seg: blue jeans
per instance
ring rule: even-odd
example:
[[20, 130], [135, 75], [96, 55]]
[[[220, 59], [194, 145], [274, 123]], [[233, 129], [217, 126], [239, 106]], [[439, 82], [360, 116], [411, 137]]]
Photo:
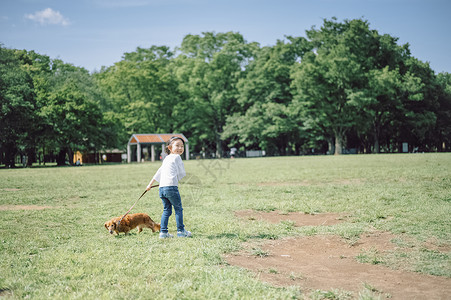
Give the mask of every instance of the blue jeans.
[[168, 233], [168, 220], [172, 213], [172, 207], [174, 207], [177, 227], [177, 231], [184, 231], [183, 216], [183, 211], [181, 199], [177, 186], [168, 186], [164, 187], [159, 187], [159, 195], [162, 200], [163, 206], [163, 213], [161, 219], [161, 227], [160, 232], [164, 233]]

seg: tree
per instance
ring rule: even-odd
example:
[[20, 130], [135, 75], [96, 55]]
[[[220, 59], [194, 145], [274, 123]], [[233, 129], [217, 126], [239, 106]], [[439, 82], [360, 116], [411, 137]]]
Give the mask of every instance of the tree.
[[447, 73], [439, 73], [437, 76], [437, 82], [439, 86], [439, 93], [438, 100], [439, 106], [437, 110], [437, 117], [436, 128], [435, 130], [437, 139], [436, 144], [439, 151], [451, 151], [451, 85], [451, 74]]
[[[383, 133], [395, 118], [397, 114], [396, 112], [402, 109], [402, 103], [399, 94], [401, 87], [401, 77], [398, 70], [389, 70], [388, 66], [382, 69], [376, 69], [370, 70], [367, 74], [368, 83], [363, 89], [357, 90], [349, 94], [351, 100], [360, 111], [356, 116], [356, 125], [358, 128], [357, 133], [360, 138], [364, 140], [368, 134], [369, 136], [367, 139], [373, 142], [373, 150], [376, 154], [380, 152], [380, 140]], [[365, 152], [370, 152], [370, 149], [365, 149]]]
[[173, 55], [169, 48], [164, 46], [159, 47], [153, 46], [149, 49], [139, 48], [134, 52], [124, 54], [124, 59], [112, 66], [102, 70], [94, 75], [97, 83], [102, 92], [102, 97], [107, 101], [102, 105], [104, 110], [112, 112], [111, 117], [119, 120], [122, 125], [120, 143], [125, 144], [131, 134], [150, 132], [172, 132], [175, 128], [173, 118], [174, 108], [179, 98], [177, 83], [170, 67], [170, 59]]
[[53, 84], [53, 88], [47, 95], [45, 104], [40, 107], [40, 113], [46, 123], [52, 129], [49, 136], [52, 140], [53, 145], [59, 153], [57, 159], [58, 165], [64, 165], [66, 160], [66, 155], [69, 154], [69, 163], [73, 163], [72, 158], [75, 150], [94, 149], [98, 149], [102, 147], [102, 138], [101, 134], [102, 122], [102, 114], [98, 105], [92, 97], [87, 88], [91, 80], [89, 74], [85, 69], [66, 64], [58, 60], [53, 60], [53, 69], [54, 75], [52, 79]]
[[293, 64], [297, 61], [309, 50], [309, 45], [304, 38], [287, 37], [288, 42], [280, 41], [273, 47], [264, 47], [255, 53], [254, 58], [247, 68], [245, 76], [238, 81], [237, 88], [239, 94], [238, 101], [240, 108], [238, 112], [228, 117], [222, 137], [230, 140], [232, 145], [239, 143], [249, 148], [257, 147], [266, 149], [269, 154], [276, 153], [285, 154], [287, 149], [298, 151], [301, 143], [301, 134], [300, 127], [293, 113], [290, 71]]
[[364, 81], [364, 74], [368, 71], [371, 59], [368, 53], [374, 46], [367, 22], [360, 20], [347, 20], [343, 23], [338, 23], [334, 19], [330, 21], [326, 20], [320, 30], [312, 29], [306, 32], [315, 50], [307, 54], [299, 65], [293, 72], [293, 88], [296, 94], [295, 101], [309, 113], [304, 116], [304, 123], [310, 128], [323, 128], [322, 133], [325, 138], [334, 136], [335, 144], [335, 154], [341, 154], [344, 146], [346, 134], [355, 124], [356, 107], [352, 104], [349, 95], [353, 90], [362, 86]]
[[402, 139], [408, 139], [413, 142], [425, 141], [426, 132], [431, 129], [435, 121], [434, 110], [435, 96], [430, 88], [433, 84], [432, 74], [424, 64], [411, 57], [407, 44], [399, 46], [396, 43], [398, 39], [385, 35], [379, 35], [377, 31], [369, 29], [369, 22], [358, 19], [339, 23], [334, 19], [330, 21], [326, 20], [320, 30], [313, 29], [306, 33], [314, 47], [314, 51], [305, 56], [302, 62], [293, 71], [293, 85], [296, 95], [295, 99], [307, 112], [303, 117], [308, 130], [318, 130], [326, 138], [334, 137], [335, 143], [335, 154], [340, 154], [345, 145], [347, 133], [352, 130], [364, 141], [365, 147], [372, 141], [372, 150], [377, 153], [380, 151], [380, 139], [390, 140], [389, 135]]
[[180, 85], [180, 90], [187, 98], [183, 105], [189, 118], [189, 123], [184, 124], [185, 130], [191, 132], [195, 143], [204, 147], [213, 147], [218, 157], [222, 156], [223, 143], [221, 137], [228, 114], [234, 113], [237, 109], [237, 96], [236, 84], [243, 75], [243, 71], [248, 63], [257, 44], [253, 43], [248, 44], [241, 34], [232, 32], [215, 34], [207, 31], [203, 36], [195, 35], [186, 35], [180, 48], [181, 52], [176, 62], [176, 72]]
[[14, 50], [7, 49], [0, 45], [0, 146], [5, 154], [3, 161], [7, 167], [14, 167], [15, 163], [14, 159], [19, 150], [23, 151], [22, 145], [29, 144], [29, 140], [33, 137], [28, 134], [32, 128], [35, 117], [34, 112], [36, 105], [33, 93], [33, 86], [31, 78], [22, 67], [18, 58]]
[[399, 146], [403, 142], [409, 142], [410, 145], [417, 147], [423, 151], [430, 150], [429, 147], [434, 145], [433, 139], [437, 118], [436, 113], [439, 107], [438, 97], [440, 88], [437, 83], [436, 77], [433, 71], [427, 63], [422, 62], [415, 58], [410, 57], [406, 61], [406, 72], [403, 76], [402, 88], [402, 97], [403, 107], [401, 113], [396, 119], [395, 123], [399, 133], [398, 142]]
[[52, 69], [53, 65], [53, 61], [48, 56], [39, 54], [33, 51], [20, 50], [16, 50], [16, 53], [24, 70], [28, 73], [32, 80], [33, 84], [33, 88], [36, 105], [35, 113], [34, 126], [28, 129], [28, 133], [32, 138], [26, 147], [28, 156], [29, 157], [28, 162], [30, 164], [34, 161], [39, 151], [42, 151], [42, 155], [44, 158], [44, 165], [46, 153], [54, 152], [57, 146], [53, 138], [53, 128], [47, 121], [45, 117], [42, 113], [42, 107], [46, 106], [48, 97], [55, 86], [55, 83], [53, 79], [54, 73]]
[[47, 153], [58, 152], [58, 165], [65, 165], [66, 155], [69, 154], [69, 162], [72, 163], [72, 155], [74, 150], [98, 150], [117, 141], [116, 133], [112, 131], [115, 127], [111, 119], [104, 118], [99, 106], [103, 101], [98, 92], [92, 77], [86, 69], [67, 64], [57, 59], [52, 60], [47, 56], [30, 51], [21, 50], [15, 52], [22, 66], [32, 80], [36, 106], [34, 112], [34, 124], [26, 132], [31, 137], [28, 143], [23, 144], [27, 152], [29, 158], [28, 162], [31, 163], [39, 147], [44, 155]]
[[371, 58], [367, 67], [368, 70], [363, 79], [361, 86], [354, 89], [349, 93], [351, 103], [355, 105], [359, 113], [356, 116], [356, 131], [362, 142], [365, 152], [371, 152], [380, 153], [381, 139], [386, 140], [390, 134], [393, 135], [393, 128], [390, 128], [402, 109], [402, 95], [408, 93], [414, 93], [417, 91], [411, 90], [406, 90], [403, 81], [407, 80], [403, 76], [402, 72], [405, 72], [405, 66], [406, 60], [410, 57], [409, 44], [397, 45], [398, 39], [385, 34], [381, 36], [377, 31], [373, 30], [368, 33], [372, 35], [372, 43], [371, 52], [366, 54]]

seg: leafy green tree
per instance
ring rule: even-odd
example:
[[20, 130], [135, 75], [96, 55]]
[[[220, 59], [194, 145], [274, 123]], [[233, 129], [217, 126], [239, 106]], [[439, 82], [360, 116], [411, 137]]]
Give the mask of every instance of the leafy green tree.
[[223, 143], [221, 137], [226, 121], [227, 115], [236, 112], [238, 108], [237, 101], [238, 96], [236, 88], [236, 84], [243, 75], [245, 68], [252, 56], [254, 50], [258, 45], [254, 43], [247, 43], [241, 34], [232, 32], [215, 34], [211, 32], [204, 32], [203, 36], [195, 35], [186, 35], [180, 48], [182, 53], [178, 56], [175, 63], [177, 76], [181, 93], [186, 96], [186, 100], [181, 106], [188, 116], [188, 122], [184, 122], [184, 130], [191, 133], [193, 142], [197, 145], [197, 149], [211, 147], [215, 150], [218, 157], [222, 157]]
[[436, 104], [436, 97], [433, 92], [433, 73], [426, 65], [411, 57], [407, 44], [398, 46], [397, 39], [386, 35], [379, 35], [377, 31], [370, 29], [367, 21], [359, 20], [346, 20], [342, 23], [333, 20], [326, 20], [320, 30], [313, 29], [306, 33], [315, 48], [313, 52], [306, 55], [298, 67], [293, 69], [293, 85], [296, 95], [296, 100], [305, 110], [303, 118], [308, 130], [316, 130], [327, 139], [333, 137], [335, 141], [335, 154], [340, 154], [346, 143], [347, 134], [354, 130], [362, 140], [372, 142], [372, 150], [377, 153], [380, 151], [380, 140], [395, 140], [399, 145], [402, 140], [417, 144], [426, 143], [427, 133], [432, 129], [435, 122], [434, 108]]
[[36, 105], [33, 93], [33, 86], [31, 78], [21, 64], [14, 50], [7, 49], [0, 45], [0, 146], [4, 155], [3, 163], [8, 167], [14, 167], [15, 163], [14, 158], [20, 149], [23, 155], [24, 145], [29, 144], [32, 138], [29, 134], [34, 124], [35, 117], [34, 112]]
[[363, 85], [365, 73], [369, 70], [370, 60], [368, 53], [373, 48], [371, 35], [369, 31], [367, 22], [360, 20], [353, 20], [340, 23], [334, 20], [325, 20], [320, 30], [313, 28], [307, 31], [307, 35], [314, 47], [314, 51], [307, 54], [297, 68], [294, 68], [293, 76], [294, 80], [292, 85], [296, 94], [295, 101], [309, 113], [303, 115], [307, 129], [321, 128], [323, 137], [334, 137], [335, 143], [335, 154], [341, 154], [345, 141], [346, 134], [355, 124], [356, 107], [351, 102], [349, 95], [354, 89]]
[[436, 131], [435, 135], [437, 139], [436, 142], [437, 148], [440, 151], [451, 151], [451, 85], [451, 74], [447, 73], [439, 73], [437, 76], [437, 82], [439, 86], [439, 93], [438, 100], [439, 106], [437, 110], [437, 114]]
[[437, 119], [436, 113], [439, 107], [438, 97], [439, 95], [439, 87], [434, 72], [427, 63], [422, 62], [416, 58], [410, 57], [406, 62], [406, 72], [403, 76], [403, 82], [402, 97], [403, 107], [401, 113], [395, 121], [395, 125], [398, 129], [397, 141], [400, 146], [402, 142], [406, 142], [422, 151], [429, 150], [430, 146], [434, 146], [433, 137]]
[[73, 163], [72, 158], [75, 150], [101, 149], [102, 145], [102, 127], [103, 117], [98, 104], [93, 97], [88, 88], [92, 82], [90, 75], [85, 69], [76, 67], [70, 64], [66, 64], [59, 60], [53, 60], [52, 65], [52, 74], [51, 80], [53, 88], [48, 90], [45, 98], [45, 102], [40, 105], [40, 115], [45, 121], [46, 126], [50, 127], [47, 144], [51, 144], [59, 153], [57, 159], [58, 165], [64, 165], [66, 160], [66, 155], [69, 155], [69, 163]]
[[290, 71], [294, 63], [300, 59], [309, 50], [309, 45], [304, 38], [287, 37], [288, 43], [279, 40], [274, 47], [264, 47], [256, 52], [254, 60], [248, 65], [245, 76], [239, 80], [237, 87], [239, 94], [238, 102], [241, 106], [239, 112], [229, 116], [222, 137], [231, 139], [231, 145], [240, 144], [250, 148], [259, 147], [267, 150], [269, 154], [276, 153], [285, 154], [287, 149], [294, 149], [298, 153], [302, 140], [302, 133], [294, 113], [297, 109], [292, 107], [292, 100]]
[[67, 153], [69, 157], [69, 162], [72, 163], [73, 150], [86, 150], [101, 149], [112, 137], [111, 133], [106, 139], [107, 130], [103, 129], [111, 124], [106, 124], [100, 111], [98, 101], [99, 97], [91, 75], [87, 70], [63, 62], [57, 59], [52, 60], [47, 56], [30, 51], [21, 50], [17, 52], [23, 67], [32, 78], [36, 102], [35, 117], [35, 125], [27, 131], [34, 137], [33, 144], [29, 146], [29, 158], [35, 152], [39, 144], [43, 154], [55, 152], [59, 153], [57, 159], [59, 165], [65, 164]]
[[170, 59], [174, 54], [165, 46], [159, 47], [153, 46], [149, 49], [139, 48], [134, 52], [124, 54], [123, 60], [108, 68], [102, 70], [95, 75], [96, 82], [102, 92], [102, 98], [106, 99], [102, 106], [104, 111], [111, 111], [110, 117], [121, 121], [122, 129], [118, 128], [120, 135], [119, 143], [124, 145], [133, 133], [171, 132], [176, 129], [174, 120], [172, 118], [175, 105], [179, 97], [177, 83], [172, 73], [170, 65]]
[[35, 160], [36, 153], [42, 151], [42, 156], [45, 157], [46, 153], [51, 153], [57, 150], [57, 145], [53, 138], [53, 133], [54, 133], [52, 125], [48, 123], [42, 112], [41, 108], [47, 105], [47, 99], [54, 87], [53, 74], [52, 68], [53, 62], [48, 56], [39, 54], [33, 51], [20, 50], [16, 50], [16, 53], [19, 58], [22, 65], [32, 79], [36, 105], [34, 126], [28, 130], [28, 134], [33, 137], [31, 142], [27, 147], [27, 153], [29, 157], [28, 163], [30, 163]]
[[[388, 128], [397, 116], [396, 112], [402, 109], [402, 102], [399, 96], [402, 85], [401, 82], [401, 76], [397, 70], [389, 70], [388, 66], [382, 69], [376, 69], [370, 70], [367, 74], [368, 83], [364, 88], [351, 92], [349, 97], [360, 111], [356, 116], [356, 125], [358, 128], [357, 132], [360, 137], [372, 141], [373, 150], [376, 154], [380, 152], [380, 140], [384, 133]], [[365, 152], [371, 152], [371, 149], [365, 149]], [[368, 139], [367, 135], [371, 136]]]
[[403, 106], [402, 100], [402, 96], [411, 93], [417, 93], [413, 90], [407, 90], [403, 82], [408, 78], [404, 78], [402, 73], [405, 73], [405, 62], [410, 56], [408, 44], [402, 45], [397, 44], [398, 39], [386, 34], [380, 36], [377, 31], [371, 30], [366, 33], [371, 36], [370, 48], [371, 50], [368, 54], [368, 62], [366, 66], [367, 71], [363, 78], [361, 85], [356, 87], [349, 93], [349, 97], [358, 110], [356, 117], [356, 131], [361, 140], [364, 147], [364, 152], [380, 152], [381, 140], [388, 140], [388, 136], [393, 134], [393, 130], [392, 126]]

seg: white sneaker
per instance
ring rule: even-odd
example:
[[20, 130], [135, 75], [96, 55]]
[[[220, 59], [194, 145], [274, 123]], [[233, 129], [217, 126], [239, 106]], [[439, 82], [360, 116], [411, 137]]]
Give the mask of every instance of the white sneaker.
[[172, 234], [160, 232], [159, 237], [161, 239], [169, 238], [173, 238], [173, 235]]
[[192, 235], [190, 231], [184, 230], [182, 231], [178, 231], [177, 233], [177, 237], [191, 237]]

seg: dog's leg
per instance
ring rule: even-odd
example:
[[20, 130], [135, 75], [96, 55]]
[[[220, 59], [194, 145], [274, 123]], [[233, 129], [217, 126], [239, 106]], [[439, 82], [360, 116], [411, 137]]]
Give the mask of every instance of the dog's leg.
[[140, 233], [143, 229], [141, 226], [138, 226], [138, 233]]

